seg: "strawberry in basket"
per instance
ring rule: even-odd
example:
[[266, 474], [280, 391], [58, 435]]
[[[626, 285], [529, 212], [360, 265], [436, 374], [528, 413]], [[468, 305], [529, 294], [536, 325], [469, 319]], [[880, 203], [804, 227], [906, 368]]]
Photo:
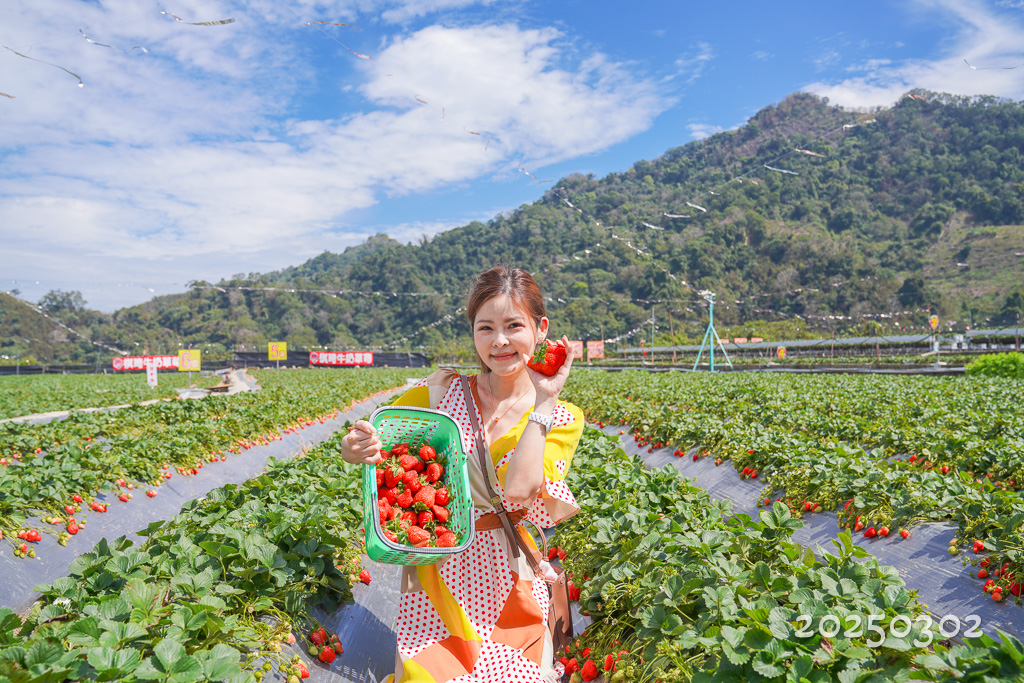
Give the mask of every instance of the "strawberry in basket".
[[376, 468], [378, 512], [383, 533], [391, 542], [416, 547], [455, 547], [459, 545], [459, 537], [446, 526], [450, 518], [449, 504], [451, 496], [443, 481], [445, 465], [438, 461], [435, 449], [426, 443], [414, 449], [409, 443], [402, 443], [381, 452], [382, 460]]

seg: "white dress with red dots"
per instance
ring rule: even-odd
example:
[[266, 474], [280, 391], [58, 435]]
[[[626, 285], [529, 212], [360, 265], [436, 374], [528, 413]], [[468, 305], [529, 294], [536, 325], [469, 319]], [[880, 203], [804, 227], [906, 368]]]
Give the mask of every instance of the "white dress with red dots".
[[[504, 531], [500, 529], [476, 531], [473, 545], [439, 565], [403, 566], [399, 613], [396, 626], [398, 643], [395, 682], [408, 683], [555, 683], [557, 677], [547, 620], [549, 596], [544, 580], [536, 578], [526, 556], [513, 557]], [[553, 413], [554, 423], [546, 438], [544, 458], [544, 486], [528, 511], [525, 518], [546, 529], [580, 511], [564, 480], [585, 424], [582, 412], [572, 404], [559, 402]], [[459, 425], [468, 442], [462, 445], [467, 456], [474, 520], [492, 511], [460, 382], [454, 370], [438, 370], [404, 393], [392, 404], [434, 408], [448, 413]], [[525, 413], [515, 427], [491, 445], [491, 459], [497, 468], [498, 492], [508, 512], [524, 509], [505, 500], [502, 486], [507, 468], [528, 419]], [[523, 526], [516, 528], [527, 539]]]

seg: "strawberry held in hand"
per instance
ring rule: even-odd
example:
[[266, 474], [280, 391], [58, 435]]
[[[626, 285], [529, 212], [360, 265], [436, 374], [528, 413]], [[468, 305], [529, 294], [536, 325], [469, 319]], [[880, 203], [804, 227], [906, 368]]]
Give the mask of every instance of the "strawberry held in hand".
[[540, 344], [527, 366], [547, 376], [553, 376], [564, 363], [567, 355], [565, 347], [558, 344], [554, 344], [544, 339]]

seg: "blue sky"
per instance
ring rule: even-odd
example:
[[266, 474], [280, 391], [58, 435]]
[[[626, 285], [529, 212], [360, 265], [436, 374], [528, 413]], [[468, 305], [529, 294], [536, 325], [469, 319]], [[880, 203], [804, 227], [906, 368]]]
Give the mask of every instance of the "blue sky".
[[[967, 65], [998, 67], [1024, 64], [1024, 0], [922, 0], [843, 4], [816, 1], [719, 3], [495, 0], [91, 0], [35, 0], [0, 4], [0, 80], [0, 123], [0, 288], [34, 301], [51, 289], [80, 290], [91, 307], [109, 311], [183, 289], [188, 281], [294, 266], [325, 250], [341, 251], [380, 231], [407, 242], [535, 201], [547, 189], [517, 169], [547, 180], [576, 172], [604, 175], [693, 140], [741, 125], [757, 111], [796, 91], [814, 92], [851, 110], [890, 105], [910, 88], [1024, 99], [1024, 68], [971, 70]], [[234, 18], [231, 24], [200, 26], [179, 23], [161, 9], [193, 22]], [[312, 21], [334, 21], [360, 28], [307, 24]]]

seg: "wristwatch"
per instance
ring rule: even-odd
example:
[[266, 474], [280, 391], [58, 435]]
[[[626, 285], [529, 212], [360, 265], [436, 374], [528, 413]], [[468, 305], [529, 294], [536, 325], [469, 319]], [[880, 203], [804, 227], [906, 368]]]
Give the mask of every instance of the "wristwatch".
[[546, 415], [536, 412], [531, 412], [528, 416], [528, 420], [536, 422], [542, 425], [545, 429], [545, 433], [549, 433], [552, 428], [554, 419], [553, 415]]

